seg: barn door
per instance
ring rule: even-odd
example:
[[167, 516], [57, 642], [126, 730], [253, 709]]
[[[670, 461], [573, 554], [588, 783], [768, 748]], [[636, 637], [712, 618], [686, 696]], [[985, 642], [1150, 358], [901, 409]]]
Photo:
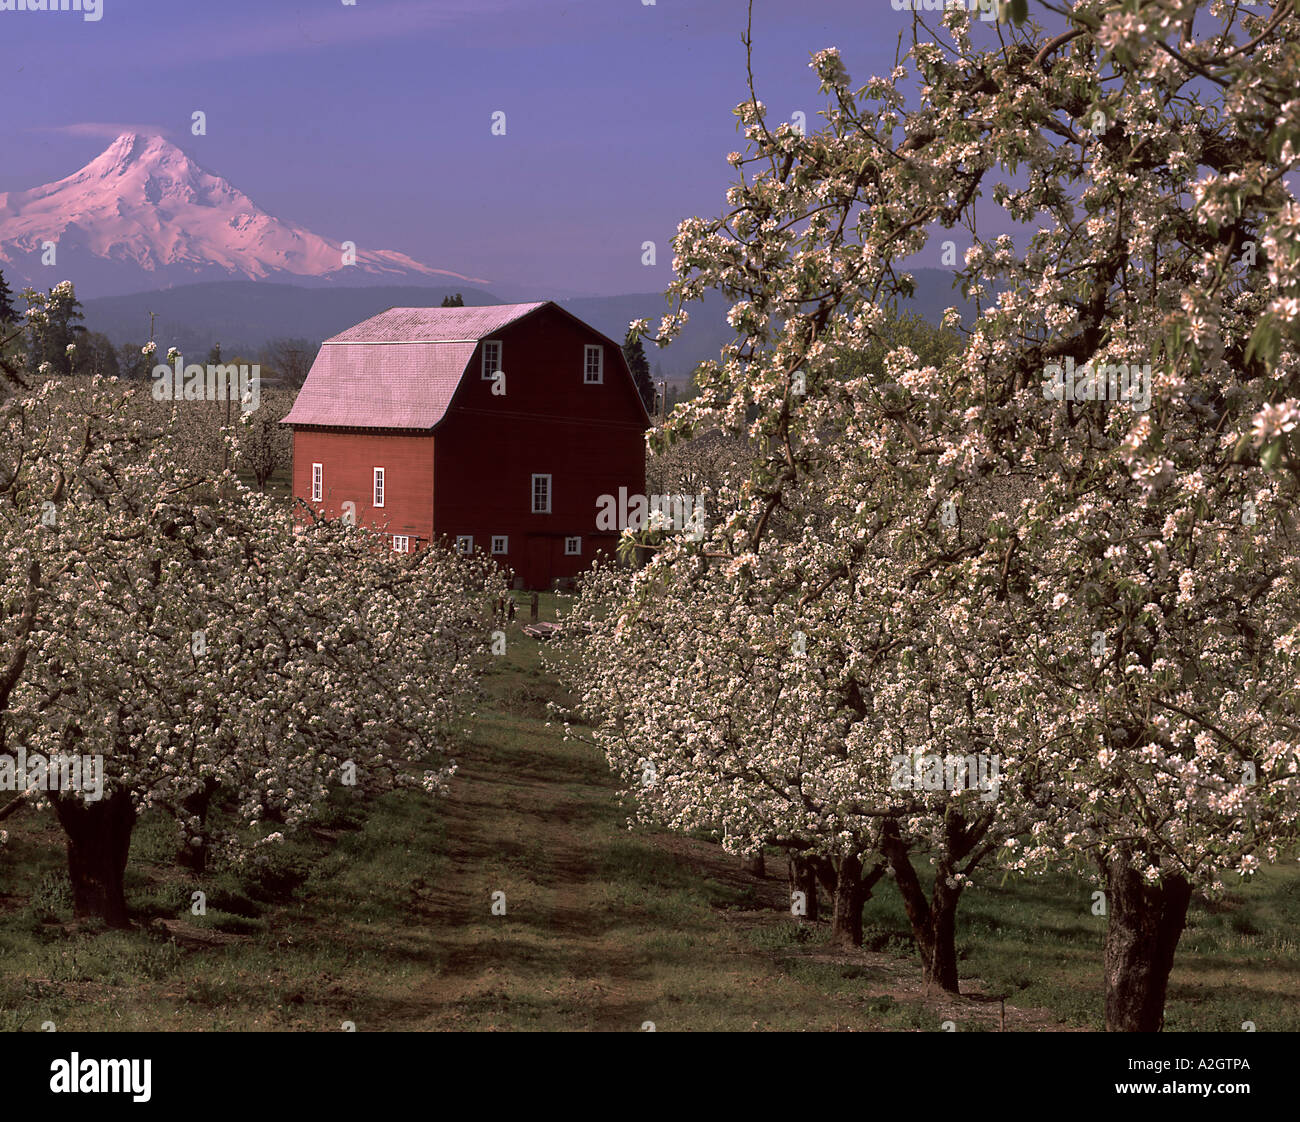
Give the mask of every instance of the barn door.
[[549, 536], [542, 535], [529, 535], [528, 540], [528, 570], [526, 580], [531, 589], [545, 589], [549, 587], [553, 578], [552, 559], [552, 542]]

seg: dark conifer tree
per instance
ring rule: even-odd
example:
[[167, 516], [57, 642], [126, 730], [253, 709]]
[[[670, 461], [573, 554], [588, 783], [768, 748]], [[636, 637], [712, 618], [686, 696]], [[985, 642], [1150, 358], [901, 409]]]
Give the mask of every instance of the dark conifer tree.
[[0, 324], [12, 323], [18, 319], [17, 311], [12, 302], [13, 295], [1, 271], [0, 273]]
[[653, 413], [655, 402], [655, 387], [651, 378], [649, 365], [640, 338], [633, 339], [630, 331], [622, 347], [623, 353], [633, 376], [637, 389], [641, 396], [647, 412]]

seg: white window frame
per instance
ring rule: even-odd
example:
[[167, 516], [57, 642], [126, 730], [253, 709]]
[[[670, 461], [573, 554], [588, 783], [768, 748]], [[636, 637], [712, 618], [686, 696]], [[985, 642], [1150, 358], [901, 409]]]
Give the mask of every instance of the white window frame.
[[463, 554], [472, 554], [474, 547], [474, 540], [473, 535], [457, 535], [456, 540], [456, 552]]
[[394, 552], [403, 553], [410, 553], [410, 537], [406, 535], [393, 535], [392, 542]]
[[312, 478], [311, 491], [312, 501], [319, 502], [323, 499], [323, 463], [312, 463]]
[[[503, 346], [501, 340], [483, 340], [481, 380], [493, 380], [497, 371], [503, 368]], [[490, 348], [495, 348], [496, 357], [494, 362], [489, 361]]]
[[[508, 555], [508, 535], [491, 535], [491, 553], [494, 555]], [[498, 550], [498, 543], [500, 543], [500, 547]]]
[[[603, 384], [603, 363], [604, 347], [600, 345], [593, 345], [589, 344], [584, 346], [584, 384]], [[592, 375], [591, 360], [593, 352], [595, 352], [596, 361], [593, 379]]]
[[[531, 512], [535, 514], [550, 514], [552, 510], [552, 474], [535, 474], [531, 476], [530, 506]], [[538, 495], [538, 480], [545, 480], [545, 509], [538, 509], [537, 499]]]
[[376, 466], [373, 470], [373, 505], [376, 509], [385, 507], [386, 497], [386, 481], [385, 468]]
[[[581, 536], [566, 536], [565, 541], [564, 556], [581, 556], [582, 549], [581, 542]], [[571, 546], [576, 546], [576, 548], [571, 548]]]

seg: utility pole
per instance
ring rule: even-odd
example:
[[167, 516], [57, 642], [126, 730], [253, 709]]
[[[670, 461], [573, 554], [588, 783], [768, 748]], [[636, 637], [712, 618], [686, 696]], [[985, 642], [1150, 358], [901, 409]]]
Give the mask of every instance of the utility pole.
[[666, 403], [667, 381], [664, 380], [659, 383], [660, 391], [660, 404], [661, 428], [666, 422]]
[[150, 311], [146, 313], [149, 315], [151, 323], [149, 341], [153, 343], [155, 332], [155, 320], [158, 314]]

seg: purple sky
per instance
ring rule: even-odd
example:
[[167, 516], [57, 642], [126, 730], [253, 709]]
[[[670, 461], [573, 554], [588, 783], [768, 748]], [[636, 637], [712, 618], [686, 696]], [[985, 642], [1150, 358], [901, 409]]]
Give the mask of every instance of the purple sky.
[[[208, 169], [225, 177], [272, 214], [366, 248], [399, 250], [431, 265], [508, 284], [552, 287], [556, 295], [661, 290], [670, 280], [670, 238], [681, 217], [718, 214], [731, 175], [724, 154], [740, 145], [731, 109], [744, 97], [744, 0], [416, 0], [230, 0], [214, 4], [172, 0], [103, 0], [103, 19], [89, 23], [76, 13], [0, 12], [0, 33], [7, 65], [0, 73], [0, 93], [9, 111], [0, 116], [0, 192], [62, 178], [96, 156], [119, 131], [162, 131]], [[803, 110], [812, 130], [822, 103], [808, 60], [812, 50], [838, 45], [857, 85], [891, 67], [897, 36], [912, 20], [882, 0], [760, 0], [755, 5], [756, 76], [760, 95], [775, 116]], [[199, 108], [208, 115], [208, 136], [190, 135], [190, 114]], [[658, 243], [658, 265], [641, 265], [641, 243]], [[491, 114], [507, 113], [507, 136], [491, 136]]]

